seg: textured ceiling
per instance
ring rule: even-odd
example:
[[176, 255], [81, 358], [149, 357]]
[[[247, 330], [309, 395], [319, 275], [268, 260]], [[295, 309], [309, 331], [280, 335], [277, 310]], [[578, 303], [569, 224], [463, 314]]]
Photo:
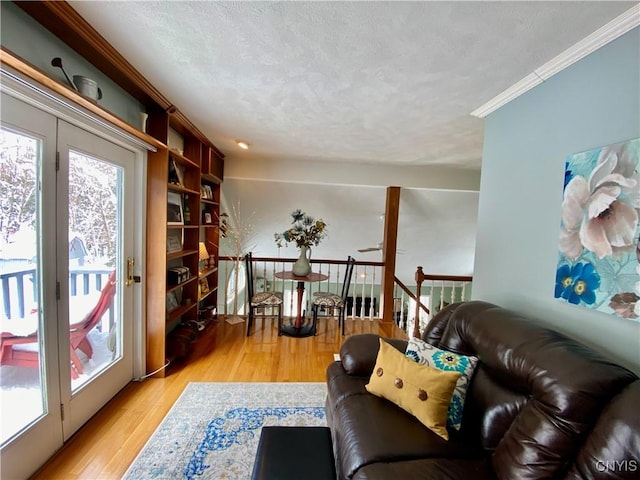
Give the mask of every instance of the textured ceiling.
[[251, 144], [251, 151], [241, 153], [256, 159], [330, 160], [336, 162], [385, 163], [408, 165], [441, 164], [472, 168], [481, 167], [482, 121], [469, 116], [470, 112], [629, 8], [633, 2], [218, 2], [205, 1], [153, 2], [69, 2], [84, 17], [207, 135], [230, 158], [240, 154], [232, 140], [241, 138]]
[[[386, 178], [369, 181], [374, 169], [383, 165], [452, 166], [457, 177], [461, 168], [480, 170], [482, 150], [483, 122], [468, 114], [631, 7], [633, 2], [215, 2], [97, 2], [69, 2], [84, 17], [226, 154], [226, 166], [222, 207], [229, 212], [238, 204], [257, 232], [253, 250], [258, 255], [296, 257], [293, 247], [277, 252], [272, 234], [288, 227], [289, 212], [298, 207], [327, 221], [330, 235], [314, 252], [314, 258], [345, 258], [350, 254], [361, 260], [381, 260], [381, 252], [359, 253], [358, 248], [376, 246], [382, 239], [386, 185], [407, 186], [391, 172]], [[478, 192], [435, 190], [431, 188], [402, 188], [398, 245], [405, 253], [397, 256], [396, 275], [409, 286], [417, 265], [434, 274], [469, 274], [473, 272]], [[255, 171], [284, 172], [281, 179], [255, 181]], [[340, 181], [320, 179], [318, 166], [326, 163]], [[291, 180], [291, 165], [303, 165], [308, 178]], [[239, 138], [252, 144], [249, 151], [241, 151], [233, 141]], [[419, 186], [429, 174], [414, 174], [414, 187]]]

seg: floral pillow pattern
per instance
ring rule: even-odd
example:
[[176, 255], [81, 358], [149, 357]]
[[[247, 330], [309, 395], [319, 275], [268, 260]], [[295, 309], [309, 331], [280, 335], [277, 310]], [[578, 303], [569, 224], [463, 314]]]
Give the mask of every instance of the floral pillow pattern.
[[447, 418], [447, 426], [459, 430], [461, 425], [464, 404], [468, 386], [478, 361], [477, 357], [463, 355], [440, 349], [417, 338], [410, 338], [404, 355], [420, 364], [430, 366], [443, 371], [453, 371], [461, 374], [456, 384], [449, 407]]

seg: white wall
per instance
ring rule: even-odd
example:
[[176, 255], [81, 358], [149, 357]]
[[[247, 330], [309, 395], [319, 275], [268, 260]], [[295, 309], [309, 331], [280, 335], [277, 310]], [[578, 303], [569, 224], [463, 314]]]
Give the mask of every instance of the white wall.
[[605, 145], [640, 137], [640, 32], [637, 28], [595, 52], [487, 117], [480, 191], [473, 298], [492, 302], [517, 311], [532, 319], [541, 321], [592, 346], [636, 372], [640, 372], [640, 323], [554, 300], [554, 292], [565, 160], [567, 155]]

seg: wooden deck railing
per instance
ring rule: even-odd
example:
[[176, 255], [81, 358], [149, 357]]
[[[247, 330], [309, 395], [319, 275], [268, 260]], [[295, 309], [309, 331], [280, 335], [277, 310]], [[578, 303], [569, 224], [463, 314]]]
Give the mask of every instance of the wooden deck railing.
[[[0, 274], [0, 294], [3, 306], [2, 315], [7, 319], [22, 319], [37, 302], [38, 296], [38, 284], [35, 267], [21, 270], [17, 270]], [[97, 269], [84, 268], [69, 270], [69, 291], [71, 297], [87, 295], [93, 292], [101, 292], [103, 285], [112, 270], [103, 268]]]

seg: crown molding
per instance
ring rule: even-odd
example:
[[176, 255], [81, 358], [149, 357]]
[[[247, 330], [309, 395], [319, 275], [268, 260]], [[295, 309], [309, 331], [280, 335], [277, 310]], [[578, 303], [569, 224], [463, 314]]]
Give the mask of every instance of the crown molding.
[[480, 118], [484, 118], [491, 113], [583, 58], [640, 25], [640, 3], [636, 5], [543, 65], [535, 70], [524, 78], [475, 110], [469, 114]]

